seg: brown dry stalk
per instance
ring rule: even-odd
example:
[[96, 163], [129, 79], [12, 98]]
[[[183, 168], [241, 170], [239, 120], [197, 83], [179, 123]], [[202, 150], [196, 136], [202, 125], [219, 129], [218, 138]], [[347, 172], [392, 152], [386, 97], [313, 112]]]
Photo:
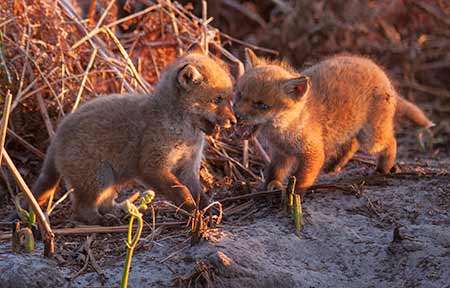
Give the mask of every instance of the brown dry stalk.
[[106, 31], [118, 48], [120, 52], [126, 61], [127, 64], [131, 71], [134, 78], [139, 84], [145, 93], [149, 93], [150, 92], [150, 88], [147, 83], [143, 80], [137, 71], [133, 63], [128, 55], [128, 54], [122, 45], [119, 40], [115, 35], [109, 28], [105, 28]]
[[0, 28], [1, 28], [6, 25], [16, 20], [17, 17], [13, 17], [9, 19], [8, 19], [1, 23], [0, 24]]
[[423, 85], [415, 82], [409, 81], [396, 81], [397, 86], [410, 88], [421, 92], [433, 95], [439, 97], [448, 98], [446, 99], [450, 98], [450, 93], [448, 90], [436, 88], [428, 86]]
[[76, 100], [72, 108], [72, 113], [76, 110], [80, 102], [81, 98], [89, 73], [90, 70], [94, 62], [95, 58], [97, 54], [98, 49], [96, 48], [94, 48], [94, 50], [91, 55], [89, 62], [85, 71], [83, 77], [79, 91], [77, 95]]
[[34, 154], [41, 159], [43, 159], [45, 158], [45, 154], [43, 153], [38, 149], [24, 139], [18, 135], [12, 130], [8, 128], [7, 130], [7, 134], [10, 136], [25, 147], [28, 150], [32, 153]]
[[152, 63], [154, 67], [156, 75], [158, 80], [160, 79], [160, 73], [157, 63], [156, 63], [153, 51], [153, 48], [150, 48], [149, 51]]
[[[87, 269], [89, 262], [89, 254], [85, 256], [84, 262], [85, 260], [84, 264], [81, 269], [71, 274], [69, 277], [71, 281], [78, 277], [80, 275]], [[87, 252], [88, 249], [90, 249], [90, 246], [93, 238], [89, 235], [86, 240], [83, 246], [84, 246], [84, 250]]]
[[13, 189], [8, 178], [9, 178], [4, 167], [0, 166], [0, 172], [4, 182], [5, 182], [6, 186], [12, 200], [16, 196], [14, 191], [13, 190]]
[[217, 43], [215, 42], [210, 43], [213, 45], [215, 49], [219, 50], [224, 56], [237, 65], [238, 65], [238, 71], [237, 76], [239, 77], [243, 75], [245, 71], [244, 66], [244, 65], [241, 60], [240, 60], [232, 54]]
[[208, 55], [209, 49], [209, 48], [208, 41], [209, 43], [208, 34], [207, 15], [207, 2], [206, 0], [202, 0], [202, 42], [205, 55]]
[[90, 21], [94, 22], [94, 19], [96, 11], [97, 5], [97, 1], [95, 0], [91, 0], [88, 8], [86, 20], [87, 18]]
[[[47, 84], [41, 86], [33, 90], [31, 90], [35, 85], [41, 78], [41, 76], [37, 75], [22, 91], [22, 88], [23, 84], [25, 75], [26, 67], [30, 67], [26, 64], [22, 71], [22, 75], [21, 77], [20, 84], [16, 98], [13, 103], [12, 106], [12, 110], [14, 110], [20, 103], [22, 101], [47, 88]], [[58, 69], [58, 67], [56, 67], [46, 74], [48, 76], [50, 75]], [[55, 81], [50, 84], [54, 84], [57, 82]], [[61, 79], [64, 80], [66, 79]]]
[[244, 167], [248, 168], [249, 166], [249, 149], [248, 144], [249, 146], [249, 142], [248, 140], [244, 140], [243, 143], [243, 163]]
[[[123, 79], [121, 73], [118, 68], [113, 65], [110, 61], [112, 58], [105, 50], [101, 48], [107, 45], [100, 45], [97, 43], [103, 43], [95, 34], [85, 39], [90, 43], [93, 48], [98, 48], [99, 54], [106, 62], [119, 79]], [[85, 26], [81, 22], [76, 14], [67, 4], [62, 1], [58, 1], [58, 3], [61, 7], [63, 12], [66, 14], [69, 19], [73, 21], [81, 32], [87, 35], [89, 34]], [[131, 87], [127, 81], [123, 82], [125, 88], [129, 93], [133, 93], [135, 89], [131, 88]], [[122, 20], [126, 18], [122, 18]]]
[[180, 39], [179, 30], [175, 15], [173, 11], [173, 6], [170, 0], [164, 0], [165, 6], [166, 4], [169, 8], [169, 15], [171, 19], [175, 37], [178, 44], [178, 50], [177, 48], [178, 56], [181, 56], [183, 53], [183, 44], [181, 40]]
[[234, 0], [222, 0], [224, 4], [230, 7], [239, 13], [240, 13], [249, 19], [257, 23], [263, 28], [267, 28], [267, 24], [263, 18], [257, 13], [250, 9], [249, 9], [238, 1]]
[[219, 31], [219, 34], [223, 37], [231, 41], [232, 42], [234, 42], [252, 49], [253, 50], [261, 51], [267, 53], [275, 55], [279, 55], [279, 52], [275, 50], [258, 46], [250, 43], [233, 37], [225, 33]]
[[[440, 176], [447, 177], [450, 175], [450, 171], [445, 169], [435, 170], [422, 170], [415, 171], [417, 170], [398, 172], [400, 173], [386, 174], [379, 174], [360, 177], [355, 177], [346, 181], [341, 182], [327, 183], [313, 185], [308, 188], [309, 192], [315, 191], [313, 192], [332, 190], [337, 190], [346, 191], [354, 193], [363, 185], [381, 185], [386, 184], [388, 178], [394, 179], [397, 178], [405, 178], [409, 176]], [[228, 197], [221, 199], [217, 199], [222, 203], [226, 202], [272, 195], [276, 195], [281, 193], [280, 189], [271, 191], [260, 191], [237, 196]]]
[[223, 199], [218, 200], [223, 203], [226, 202], [240, 200], [244, 199], [261, 197], [263, 196], [276, 195], [282, 192], [279, 190], [273, 190], [269, 191], [262, 191], [251, 193], [246, 194], [237, 196], [227, 197]]
[[[143, 15], [157, 9], [161, 7], [161, 6], [162, 5], [159, 4], [152, 6], [145, 9], [141, 11], [136, 13], [120, 19], [101, 27], [97, 27], [93, 30], [88, 33], [81, 39], [73, 45], [72, 44], [71, 50], [75, 49], [81, 45], [88, 40], [89, 40], [99, 33], [105, 28], [110, 28], [117, 25], [135, 18], [139, 16]], [[71, 10], [67, 7], [66, 7], [64, 3], [61, 3], [63, 8], [67, 11], [66, 12], [70, 11]]]
[[263, 160], [266, 165], [270, 163], [271, 161], [270, 157], [269, 156], [262, 146], [257, 138], [254, 138], [252, 139], [255, 146], [261, 155], [261, 156]]
[[223, 211], [223, 214], [227, 216], [227, 217], [246, 211], [248, 211], [255, 203], [252, 199], [248, 201], [243, 203], [243, 204], [231, 207]]
[[[6, 138], [8, 124], [10, 111], [12, 100], [12, 96], [9, 89], [7, 91], [3, 109], [3, 114], [0, 131], [0, 138], [1, 136], [0, 143], [0, 147], [1, 151], [3, 151]], [[0, 167], [1, 165], [2, 157], [2, 153], [0, 153]]]
[[51, 228], [49, 223], [46, 218], [44, 214], [29, 188], [17, 169], [15, 165], [5, 149], [3, 149], [3, 156], [6, 162], [6, 164], [11, 173], [14, 177], [20, 189], [23, 193], [29, 204], [36, 216], [39, 227], [45, 246], [44, 255], [47, 257], [51, 257], [54, 252], [54, 235]]
[[[79, 235], [97, 233], [107, 234], [112, 233], [127, 233], [128, 229], [128, 225], [121, 225], [119, 226], [111, 226], [107, 227], [97, 226], [87, 226], [71, 228], [66, 228], [54, 229], [53, 232], [54, 234], [59, 236], [70, 235]], [[178, 227], [186, 225], [186, 221], [176, 221], [173, 222], [154, 223], [154, 227], [158, 228], [159, 227], [164, 227], [168, 228], [173, 227]], [[11, 233], [4, 233], [0, 235], [0, 240], [9, 240], [11, 237]], [[134, 230], [137, 226], [133, 228]]]
[[[49, 89], [53, 95], [59, 107], [60, 111], [60, 112], [64, 117], [64, 113], [62, 105], [55, 90], [53, 88], [49, 81], [42, 71], [37, 62], [40, 57], [38, 57], [38, 59], [33, 59], [33, 58], [29, 53], [29, 46], [33, 36], [32, 29], [33, 28], [26, 12], [24, 15], [27, 22], [27, 32], [25, 33], [27, 36], [27, 43], [26, 50], [25, 50], [20, 46], [16, 44], [16, 45], [21, 52], [28, 58], [29, 62], [25, 63], [29, 66], [31, 62], [36, 68], [40, 75], [48, 86]], [[26, 2], [22, 1], [24, 7], [29, 7], [24, 3]], [[11, 43], [15, 43], [13, 40]], [[30, 75], [31, 79], [32, 75]]]
[[[114, 0], [110, 0], [110, 2], [107, 7], [98, 21], [96, 25], [96, 29], [97, 29], [101, 26], [109, 11], [113, 6], [116, 1]], [[96, 1], [91, 1], [91, 3], [94, 2]]]
[[449, 28], [450, 28], [450, 19], [445, 15], [438, 9], [432, 5], [427, 3], [427, 1], [420, 1], [414, 0], [416, 1], [412, 1], [412, 4], [416, 5], [416, 6], [432, 16], [439, 21], [444, 24]]
[[221, 155], [228, 160], [232, 162], [238, 166], [246, 172], [251, 176], [257, 180], [259, 180], [259, 177], [248, 168], [247, 168], [244, 166], [238, 161], [231, 157], [222, 149], [222, 151], [220, 151], [216, 148], [215, 147], [211, 147], [211, 149], [215, 150], [216, 152], [217, 153]]
[[10, 83], [11, 85], [12, 81], [11, 75], [6, 62], [5, 55], [3, 55], [4, 46], [4, 39], [3, 34], [0, 30], [0, 46], [1, 44], [0, 51], [0, 60], [2, 64], [4, 70], [6, 74], [6, 78], [9, 85]]
[[44, 100], [41, 94], [42, 93], [37, 93], [37, 97], [38, 103], [40, 110], [42, 116], [45, 123], [46, 128], [50, 139], [55, 135], [55, 132], [48, 113], [47, 108], [45, 104]]

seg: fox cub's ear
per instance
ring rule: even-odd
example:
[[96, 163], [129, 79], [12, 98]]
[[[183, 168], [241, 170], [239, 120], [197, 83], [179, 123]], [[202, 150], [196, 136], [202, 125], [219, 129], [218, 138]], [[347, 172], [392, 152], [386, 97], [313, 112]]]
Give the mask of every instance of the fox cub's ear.
[[252, 50], [248, 48], [245, 48], [245, 69], [248, 70], [254, 67], [255, 66], [259, 65], [261, 61], [260, 60]]
[[190, 64], [184, 64], [186, 65], [182, 66], [178, 72], [177, 77], [177, 81], [180, 86], [186, 90], [190, 90], [197, 86], [202, 82], [204, 78], [203, 76], [196, 67]]
[[296, 78], [288, 80], [283, 84], [283, 88], [286, 94], [287, 93], [291, 98], [295, 99], [299, 99], [304, 96], [309, 92], [311, 85], [311, 81], [309, 77], [305, 76], [301, 76]]
[[196, 53], [205, 54], [205, 52], [201, 45], [198, 43], [194, 43], [190, 45], [186, 51], [189, 53]]

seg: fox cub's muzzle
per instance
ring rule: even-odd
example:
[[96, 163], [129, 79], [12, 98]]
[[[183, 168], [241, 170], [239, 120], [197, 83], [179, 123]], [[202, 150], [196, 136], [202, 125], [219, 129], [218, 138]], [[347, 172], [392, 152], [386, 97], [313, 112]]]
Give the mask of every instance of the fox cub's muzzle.
[[227, 106], [224, 106], [221, 112], [218, 121], [219, 119], [219, 123], [218, 124], [224, 128], [231, 128], [231, 127], [236, 125], [237, 124], [237, 120], [234, 114], [230, 105], [225, 105]]

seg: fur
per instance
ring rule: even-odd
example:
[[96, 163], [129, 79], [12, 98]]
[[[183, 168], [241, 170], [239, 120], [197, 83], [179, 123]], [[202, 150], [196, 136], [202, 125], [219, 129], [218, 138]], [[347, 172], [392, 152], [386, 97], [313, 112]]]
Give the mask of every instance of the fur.
[[238, 129], [249, 129], [259, 132], [259, 138], [268, 145], [272, 160], [266, 170], [266, 184], [268, 189], [281, 188], [286, 176], [292, 173], [297, 177], [297, 190], [302, 193], [313, 184], [323, 167], [332, 165], [334, 170], [339, 171], [352, 157], [357, 150], [362, 149], [371, 154], [378, 155], [377, 172], [388, 173], [394, 164], [396, 156], [396, 140], [394, 134], [394, 116], [399, 113], [422, 127], [429, 127], [433, 125], [418, 107], [399, 96], [383, 69], [367, 58], [356, 56], [336, 56], [325, 60], [299, 73], [284, 62], [274, 61], [258, 58], [251, 50], [247, 50], [247, 57], [246, 73], [238, 80], [236, 101], [234, 107], [239, 124]]
[[41, 206], [56, 187], [59, 177], [63, 178], [68, 186], [74, 189], [72, 194], [74, 216], [76, 220], [89, 224], [101, 224], [104, 214], [117, 212], [116, 195], [116, 186], [136, 178], [140, 180], [178, 205], [182, 205], [184, 209], [193, 209], [196, 200], [199, 196], [204, 206], [208, 200], [199, 181], [199, 171], [204, 143], [204, 133], [211, 134], [216, 126], [229, 127], [236, 122], [230, 103], [232, 95], [232, 81], [228, 73], [219, 62], [201, 54], [195, 49], [168, 66], [155, 89], [154, 95], [114, 95], [98, 98], [85, 104], [64, 119], [60, 124], [48, 150], [41, 173], [33, 188], [33, 192]]

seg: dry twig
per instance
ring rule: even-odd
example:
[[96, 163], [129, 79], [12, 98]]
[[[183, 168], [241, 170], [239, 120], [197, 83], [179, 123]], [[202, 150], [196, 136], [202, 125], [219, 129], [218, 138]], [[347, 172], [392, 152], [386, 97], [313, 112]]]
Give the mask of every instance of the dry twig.
[[89, 62], [85, 71], [83, 77], [79, 91], [74, 104], [72, 108], [72, 113], [76, 110], [80, 102], [84, 87], [89, 74], [89, 72], [94, 62], [95, 58], [97, 54], [98, 49], [96, 48], [94, 48], [94, 50], [91, 55]]
[[9, 156], [6, 150], [3, 150], [3, 156], [10, 171], [13, 175], [19, 187], [24, 194], [31, 208], [35, 214], [37, 219], [43, 240], [45, 244], [44, 255], [47, 257], [51, 257], [54, 252], [54, 235], [51, 228], [49, 223], [39, 205], [22, 177], [14, 164], [12, 160]]
[[[0, 143], [0, 151], [4, 150], [5, 141], [8, 128], [8, 124], [10, 111], [12, 100], [12, 96], [10, 92], [10, 90], [7, 90], [6, 96], [4, 104], [0, 132], [0, 138], [1, 136]], [[2, 157], [2, 153], [0, 153], [0, 164], [1, 166]]]

